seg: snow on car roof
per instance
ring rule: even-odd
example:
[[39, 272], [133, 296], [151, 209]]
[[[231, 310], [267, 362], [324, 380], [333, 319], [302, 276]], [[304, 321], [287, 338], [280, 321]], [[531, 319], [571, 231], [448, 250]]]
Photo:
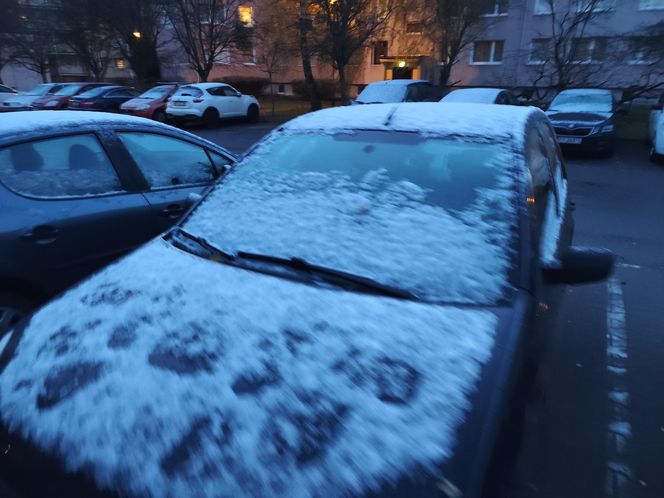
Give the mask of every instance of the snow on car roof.
[[219, 264], [181, 252], [159, 238], [53, 301], [32, 318], [0, 380], [0, 416], [9, 427], [35, 443], [43, 451], [59, 457], [69, 471], [88, 470], [100, 485], [111, 487], [125, 496], [253, 496], [274, 497], [349, 496], [380, 488], [417, 469], [432, 470], [452, 455], [456, 430], [470, 406], [469, 398], [494, 345], [498, 317], [489, 310], [432, 305], [312, 286]]
[[425, 80], [401, 79], [396, 80], [390, 80], [378, 81], [370, 83], [366, 86], [372, 85], [377, 86], [381, 85], [394, 86], [406, 86], [415, 83], [429, 83]]
[[221, 82], [207, 82], [203, 83], [190, 83], [182, 86], [201, 88], [203, 89], [221, 86], [231, 86], [227, 83]]
[[500, 92], [504, 91], [503, 89], [495, 88], [466, 88], [453, 91], [441, 99], [441, 102], [450, 103], [454, 102], [475, 103], [481, 103], [490, 104], [494, 103], [496, 98]]
[[383, 104], [337, 107], [303, 115], [286, 124], [282, 129], [286, 131], [326, 131], [331, 132], [358, 129], [409, 131], [435, 135], [468, 135], [492, 138], [504, 137], [510, 135], [521, 143], [524, 134], [525, 124], [532, 115], [543, 114], [542, 110], [532, 107], [506, 106], [488, 106], [483, 104], [459, 103], [442, 103], [417, 103]]
[[564, 93], [572, 95], [577, 94], [612, 94], [611, 90], [604, 89], [588, 88], [578, 88], [576, 89], [569, 89], [561, 91], [560, 94]]

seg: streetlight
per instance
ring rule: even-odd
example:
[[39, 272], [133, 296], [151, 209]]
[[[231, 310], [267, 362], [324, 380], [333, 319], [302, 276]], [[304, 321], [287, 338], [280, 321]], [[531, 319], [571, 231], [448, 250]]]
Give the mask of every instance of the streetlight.
[[142, 33], [140, 31], [136, 30], [131, 34], [137, 39], [140, 39], [142, 37]]
[[404, 68], [406, 66], [406, 62], [404, 61], [399, 61], [398, 63], [398, 67], [400, 68]]

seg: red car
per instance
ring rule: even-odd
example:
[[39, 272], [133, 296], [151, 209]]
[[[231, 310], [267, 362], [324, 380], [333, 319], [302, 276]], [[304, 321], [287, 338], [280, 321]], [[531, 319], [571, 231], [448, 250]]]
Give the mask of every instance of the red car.
[[95, 87], [108, 86], [110, 83], [82, 82], [75, 82], [71, 83], [68, 83], [55, 93], [43, 96], [33, 101], [32, 106], [33, 110], [59, 110], [66, 109], [72, 97]]
[[161, 85], [154, 87], [140, 95], [122, 104], [120, 108], [121, 112], [162, 122], [166, 121], [166, 114], [165, 110], [167, 101], [175, 92], [179, 88], [179, 84], [169, 84], [167, 85]]

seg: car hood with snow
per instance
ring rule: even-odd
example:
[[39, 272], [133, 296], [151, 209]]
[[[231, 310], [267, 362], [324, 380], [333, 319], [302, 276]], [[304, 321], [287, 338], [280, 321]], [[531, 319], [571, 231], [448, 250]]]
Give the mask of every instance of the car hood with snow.
[[[70, 471], [92, 477], [99, 487], [134, 496], [217, 496], [221, 489], [227, 496], [337, 496], [365, 495], [416, 480], [411, 497], [438, 489], [481, 485], [481, 463], [491, 445], [489, 428], [495, 421], [523, 322], [525, 294], [512, 286], [513, 240], [520, 213], [511, 145], [523, 143], [522, 129], [535, 110], [513, 108], [497, 111], [489, 123], [483, 105], [407, 104], [334, 109], [297, 118], [266, 139], [215, 187], [179, 228], [102, 271], [43, 308], [0, 344], [0, 416], [3, 424]], [[240, 263], [252, 253], [270, 255], [291, 264], [275, 271], [270, 258]], [[373, 281], [404, 289], [404, 295], [367, 291]], [[364, 276], [355, 289], [340, 285], [350, 273]], [[304, 262], [339, 270], [329, 279], [308, 266]], [[339, 158], [337, 172], [322, 168], [322, 157]], [[458, 134], [467, 132], [476, 137], [459, 149]], [[426, 176], [430, 189], [420, 187], [414, 172]], [[395, 153], [400, 143], [417, 144]], [[411, 181], [390, 178], [396, 171]], [[444, 105], [449, 119], [438, 118]], [[447, 205], [435, 197], [444, 191]], [[463, 175], [473, 163], [474, 175]]]
[[579, 125], [596, 125], [610, 119], [614, 115], [613, 106], [613, 98], [611, 92], [607, 90], [595, 89], [572, 89], [563, 91], [555, 97], [546, 113], [549, 118], [554, 122], [573, 122]]

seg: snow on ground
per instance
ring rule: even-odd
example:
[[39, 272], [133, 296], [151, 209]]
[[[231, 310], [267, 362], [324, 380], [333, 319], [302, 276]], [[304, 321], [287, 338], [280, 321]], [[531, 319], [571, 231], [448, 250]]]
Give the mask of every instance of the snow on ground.
[[57, 454], [70, 470], [87, 470], [99, 483], [133, 495], [170, 496], [218, 496], [221, 489], [227, 496], [317, 496], [345, 496], [381, 486], [418, 467], [431, 468], [451, 455], [455, 430], [469, 407], [468, 397], [492, 348], [496, 316], [485, 310], [437, 306], [314, 287], [213, 263], [181, 252], [158, 239], [43, 308], [32, 319], [11, 362], [0, 377], [0, 415], [5, 423], [45, 451]]

